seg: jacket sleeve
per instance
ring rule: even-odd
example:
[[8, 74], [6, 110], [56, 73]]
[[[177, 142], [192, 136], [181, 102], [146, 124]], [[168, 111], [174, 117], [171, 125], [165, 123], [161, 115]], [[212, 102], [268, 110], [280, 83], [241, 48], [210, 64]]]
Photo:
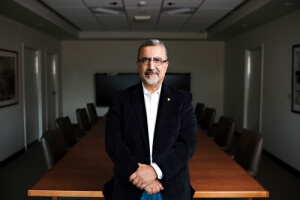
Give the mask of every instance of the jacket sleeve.
[[137, 161], [131, 154], [130, 150], [122, 138], [124, 137], [122, 125], [122, 110], [123, 104], [121, 100], [120, 100], [122, 96], [118, 95], [113, 98], [110, 108], [106, 116], [105, 144], [105, 148], [107, 153], [111, 159], [114, 164], [114, 171], [124, 178], [128, 178], [132, 173], [138, 169]]

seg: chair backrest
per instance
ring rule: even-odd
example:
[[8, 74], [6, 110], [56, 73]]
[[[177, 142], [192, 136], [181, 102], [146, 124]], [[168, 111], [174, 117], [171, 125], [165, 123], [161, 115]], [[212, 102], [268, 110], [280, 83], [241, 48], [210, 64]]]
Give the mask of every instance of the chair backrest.
[[77, 109], [76, 110], [76, 114], [78, 122], [80, 129], [84, 132], [86, 132], [92, 128], [87, 112], [88, 111], [84, 108], [79, 108]]
[[218, 123], [214, 132], [214, 140], [223, 150], [228, 151], [230, 149], [233, 138], [235, 126], [235, 122], [233, 118], [231, 117], [220, 116]]
[[54, 129], [52, 130], [48, 130], [44, 132], [42, 138], [41, 137], [41, 142], [45, 158], [48, 170], [49, 169], [51, 169], [55, 163], [63, 157], [67, 152], [67, 148], [64, 140], [63, 135], [60, 129]]
[[203, 103], [197, 103], [195, 107], [195, 113], [197, 120], [198, 125], [199, 125], [203, 116], [205, 109], [205, 104]]
[[257, 131], [253, 131], [244, 129], [241, 133], [236, 150], [234, 157], [235, 160], [246, 170], [247, 170], [250, 175], [255, 176], [257, 175], [262, 152], [263, 148], [263, 138], [261, 134]]
[[87, 107], [91, 123], [91, 124], [95, 125], [98, 120], [98, 117], [95, 105], [94, 103], [87, 103]]
[[208, 131], [212, 129], [214, 123], [216, 112], [217, 111], [213, 108], [206, 107], [202, 118], [200, 122], [200, 128], [205, 131]]
[[61, 117], [57, 118], [55, 122], [57, 127], [58, 128], [60, 129], [64, 137], [65, 142], [67, 147], [70, 148], [75, 145], [76, 141], [77, 143], [76, 136], [76, 135], [73, 127], [69, 117], [67, 116], [63, 117]]

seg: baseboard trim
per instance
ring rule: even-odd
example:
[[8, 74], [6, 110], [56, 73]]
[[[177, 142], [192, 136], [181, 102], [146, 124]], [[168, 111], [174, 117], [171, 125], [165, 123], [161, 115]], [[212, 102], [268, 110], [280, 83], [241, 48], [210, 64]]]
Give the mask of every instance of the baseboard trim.
[[[0, 168], [1, 168], [9, 163], [18, 157], [22, 154], [26, 152], [25, 147], [23, 148], [10, 156], [0, 162]], [[29, 148], [34, 144], [37, 142], [39, 142], [39, 140], [36, 140], [34, 141], [27, 145], [29, 146], [26, 148]]]
[[299, 171], [283, 161], [275, 156], [271, 153], [265, 150], [263, 150], [263, 154], [274, 161], [275, 162], [285, 169], [299, 178], [300, 178], [300, 171]]

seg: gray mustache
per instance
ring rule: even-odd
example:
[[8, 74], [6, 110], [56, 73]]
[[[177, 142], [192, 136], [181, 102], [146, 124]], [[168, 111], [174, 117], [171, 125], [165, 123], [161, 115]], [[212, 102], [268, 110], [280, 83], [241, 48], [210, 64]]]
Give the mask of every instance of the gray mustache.
[[158, 75], [159, 75], [159, 72], [156, 70], [148, 70], [150, 69], [146, 70], [144, 74], [147, 75], [152, 74], [150, 73], [154, 73]]

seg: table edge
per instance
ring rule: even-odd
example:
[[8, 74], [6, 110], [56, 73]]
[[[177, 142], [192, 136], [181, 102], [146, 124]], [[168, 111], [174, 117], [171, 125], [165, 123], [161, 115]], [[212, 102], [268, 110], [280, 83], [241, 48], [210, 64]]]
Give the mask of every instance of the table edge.
[[60, 197], [104, 197], [102, 191], [75, 191], [57, 190], [39, 190], [29, 189], [28, 192], [28, 196], [36, 196], [51, 197], [55, 196]]
[[196, 198], [202, 197], [207, 198], [246, 198], [258, 198], [262, 197], [267, 198], [269, 197], [269, 191], [259, 191], [261, 192], [255, 191], [218, 191], [196, 191], [193, 197]]

